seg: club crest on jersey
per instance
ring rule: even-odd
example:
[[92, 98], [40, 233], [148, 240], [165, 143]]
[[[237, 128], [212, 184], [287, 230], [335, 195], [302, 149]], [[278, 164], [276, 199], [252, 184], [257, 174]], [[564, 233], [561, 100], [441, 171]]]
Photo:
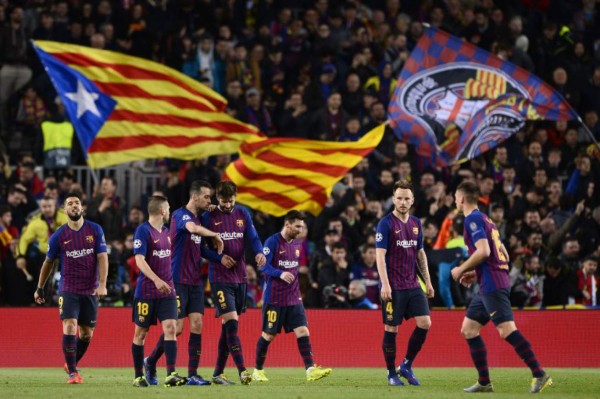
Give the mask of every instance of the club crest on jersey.
[[86, 235], [86, 241], [90, 243], [93, 243], [94, 241], [94, 237], [92, 235], [88, 235], [87, 237]]
[[236, 222], [237, 226], [240, 227], [244, 227], [244, 220], [242, 219], [237, 219]]
[[300, 249], [296, 249], [295, 252], [296, 257], [300, 257]]
[[418, 227], [414, 227], [412, 228], [413, 234], [418, 235], [419, 230]]
[[139, 321], [143, 323], [145, 321], [145, 317], [143, 316], [139, 316]]
[[273, 328], [274, 324], [271, 322], [268, 323], [268, 328]]

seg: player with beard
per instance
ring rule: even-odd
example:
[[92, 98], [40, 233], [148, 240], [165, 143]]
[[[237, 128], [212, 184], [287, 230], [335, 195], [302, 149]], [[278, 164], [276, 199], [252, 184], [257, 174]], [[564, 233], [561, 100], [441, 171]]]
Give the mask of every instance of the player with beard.
[[[106, 284], [108, 271], [108, 259], [105, 238], [102, 228], [97, 224], [83, 218], [83, 211], [80, 194], [71, 192], [65, 196], [64, 209], [68, 217], [67, 223], [59, 228], [50, 238], [46, 257], [41, 268], [37, 289], [34, 295], [35, 302], [41, 304], [45, 302], [44, 287], [51, 272], [56, 259], [60, 258], [59, 312], [63, 327], [62, 347], [66, 363], [65, 370], [69, 374], [67, 384], [80, 384], [84, 382], [77, 369], [77, 364], [86, 352], [95, 329], [98, 309], [98, 300], [107, 294]], [[79, 326], [79, 336], [75, 336]]]
[[178, 375], [175, 369], [177, 355], [176, 332], [176, 324], [178, 313], [178, 307], [171, 266], [171, 240], [168, 229], [165, 225], [169, 219], [169, 204], [166, 197], [153, 195], [149, 198], [148, 205], [149, 220], [137, 228], [134, 235], [134, 252], [136, 264], [140, 270], [134, 295], [133, 312], [133, 321], [135, 326], [132, 349], [135, 377], [133, 385], [137, 387], [148, 387], [149, 384], [144, 375], [143, 365], [144, 361], [144, 343], [150, 327], [160, 320], [164, 337], [163, 347], [166, 359], [167, 376], [164, 383], [165, 387], [185, 385], [187, 379]]
[[[381, 219], [376, 229], [376, 261], [381, 284], [380, 290], [384, 328], [383, 351], [388, 371], [388, 385], [399, 386], [404, 385], [399, 376], [406, 378], [410, 385], [421, 385], [412, 372], [412, 364], [425, 341], [431, 322], [428, 303], [417, 275], [417, 269], [425, 281], [425, 289], [428, 298], [433, 298], [434, 290], [431, 283], [426, 256], [423, 245], [423, 235], [421, 221], [408, 213], [414, 202], [414, 194], [412, 184], [405, 181], [399, 181], [394, 184], [392, 197], [394, 206], [394, 211]], [[396, 351], [396, 337], [401, 320], [415, 317], [416, 326], [409, 340], [404, 360], [397, 371], [395, 367]]]
[[298, 270], [302, 249], [302, 241], [296, 239], [304, 227], [304, 216], [296, 210], [288, 211], [284, 219], [284, 226], [281, 232], [273, 235], [266, 240], [263, 252], [267, 260], [265, 265], [261, 269], [266, 277], [266, 287], [263, 298], [263, 313], [262, 334], [258, 341], [256, 351], [256, 365], [252, 377], [254, 381], [264, 382], [268, 381], [263, 368], [269, 346], [283, 327], [286, 333], [293, 331], [296, 335], [298, 348], [305, 365], [307, 381], [315, 381], [327, 376], [333, 371], [329, 368], [322, 368], [314, 364], [305, 312], [301, 297], [298, 279]]
[[202, 216], [202, 225], [212, 231], [218, 232], [224, 242], [223, 254], [230, 256], [236, 262], [231, 266], [225, 265], [220, 262], [209, 261], [209, 280], [211, 284], [211, 289], [216, 308], [216, 317], [222, 317], [222, 328], [218, 346], [218, 356], [212, 380], [215, 384], [228, 385], [234, 383], [228, 380], [224, 374], [224, 368], [229, 354], [231, 354], [237, 367], [241, 383], [246, 385], [250, 383], [252, 379], [250, 374], [245, 367], [241, 344], [238, 334], [238, 319], [240, 314], [245, 312], [246, 306], [247, 279], [246, 275], [245, 246], [247, 239], [255, 255], [255, 260], [259, 268], [265, 264], [266, 259], [262, 251], [263, 247], [255, 228], [248, 210], [236, 204], [237, 186], [231, 181], [222, 181], [217, 185], [216, 194], [218, 205], [217, 209], [211, 212], [205, 212]]
[[[189, 318], [190, 332], [188, 343], [188, 374], [187, 385], [210, 385], [209, 381], [203, 379], [197, 372], [200, 359], [203, 317], [204, 309], [204, 288], [205, 282], [201, 273], [202, 257], [231, 266], [235, 263], [231, 257], [210, 250], [202, 244], [202, 237], [209, 237], [214, 240], [218, 251], [223, 251], [223, 242], [218, 234], [205, 228], [200, 225], [199, 213], [208, 210], [211, 205], [211, 196], [212, 186], [207, 181], [197, 180], [191, 183], [189, 203], [173, 212], [171, 220], [170, 233], [172, 245], [171, 265], [179, 307], [177, 326], [177, 337], [182, 334], [185, 316]], [[164, 351], [164, 335], [161, 335], [156, 346], [149, 357], [144, 359], [145, 376], [147, 381], [150, 385], [158, 385], [158, 380], [156, 376], [156, 363]]]

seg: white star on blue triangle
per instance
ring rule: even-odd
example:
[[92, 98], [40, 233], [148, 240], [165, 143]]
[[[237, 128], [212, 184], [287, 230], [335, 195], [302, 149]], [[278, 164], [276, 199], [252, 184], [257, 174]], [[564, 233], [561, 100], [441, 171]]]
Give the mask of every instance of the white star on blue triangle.
[[101, 92], [95, 84], [81, 73], [70, 67], [38, 47], [34, 47], [64, 105], [69, 118], [75, 129], [76, 134], [87, 157], [87, 151], [98, 133], [114, 109], [117, 103], [113, 98]]

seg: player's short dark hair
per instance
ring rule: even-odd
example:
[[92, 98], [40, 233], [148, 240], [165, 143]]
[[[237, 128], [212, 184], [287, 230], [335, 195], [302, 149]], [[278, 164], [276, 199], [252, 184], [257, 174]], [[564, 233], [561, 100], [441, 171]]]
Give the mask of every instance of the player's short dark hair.
[[468, 181], [464, 181], [457, 186], [457, 191], [459, 191], [463, 194], [466, 201], [471, 204], [477, 204], [480, 194], [479, 188], [474, 182]]
[[216, 195], [223, 198], [230, 198], [237, 195], [237, 187], [234, 182], [228, 181], [222, 181], [218, 183], [216, 190]]
[[69, 198], [75, 198], [79, 199], [80, 203], [82, 200], [82, 196], [80, 192], [76, 191], [72, 191], [68, 193], [64, 196], [65, 204], [66, 204], [66, 200]]
[[205, 180], [199, 179], [200, 180], [195, 180], [191, 183], [190, 190], [190, 195], [197, 194], [201, 192], [202, 188], [207, 188], [212, 191], [212, 186], [209, 182]]
[[408, 181], [404, 180], [399, 180], [394, 184], [393, 191], [395, 193], [397, 189], [407, 189], [411, 191], [414, 195], [414, 189], [412, 183]]
[[166, 197], [157, 195], [154, 195], [149, 197], [148, 204], [148, 213], [151, 215], [155, 215], [160, 214], [161, 209], [165, 203], [168, 203], [168, 199]]
[[286, 222], [293, 222], [297, 220], [304, 221], [306, 218], [304, 214], [299, 211], [295, 210], [291, 210], [285, 215], [284, 220]]

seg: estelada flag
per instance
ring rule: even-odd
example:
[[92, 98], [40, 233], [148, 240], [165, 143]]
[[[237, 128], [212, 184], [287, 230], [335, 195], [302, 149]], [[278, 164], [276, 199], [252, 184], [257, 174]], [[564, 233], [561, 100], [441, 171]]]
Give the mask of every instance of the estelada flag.
[[526, 120], [570, 120], [579, 118], [577, 114], [557, 91], [534, 75], [519, 67], [469, 43], [435, 28], [427, 28], [404, 65], [388, 110], [389, 123], [398, 138], [414, 145], [417, 153], [434, 164], [442, 166], [471, 159], [501, 143], [522, 128]]
[[236, 153], [243, 140], [259, 133], [255, 127], [241, 122], [225, 113], [226, 103], [224, 98], [204, 85], [177, 71], [155, 62], [114, 52], [49, 41], [34, 41], [34, 47], [63, 103], [70, 120], [73, 124], [90, 166], [96, 168], [142, 159], [170, 157], [180, 159], [196, 159], [212, 155]]
[[372, 151], [381, 142], [386, 124], [382, 124], [369, 132], [358, 141], [353, 143], [284, 138], [271, 138], [251, 136], [240, 146], [240, 157], [225, 169], [226, 178], [234, 182], [238, 187], [237, 201], [257, 210], [276, 216], [282, 216], [292, 209], [309, 212], [317, 216], [325, 205], [335, 183]]

